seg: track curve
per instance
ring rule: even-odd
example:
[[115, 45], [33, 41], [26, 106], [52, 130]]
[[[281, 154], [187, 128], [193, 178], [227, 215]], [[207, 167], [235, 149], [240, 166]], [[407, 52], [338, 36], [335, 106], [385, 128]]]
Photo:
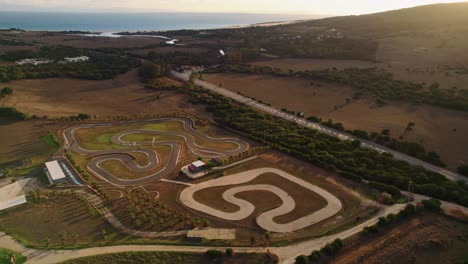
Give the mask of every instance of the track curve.
[[[92, 158], [87, 167], [92, 173], [106, 181], [115, 185], [122, 186], [132, 186], [144, 184], [164, 177], [175, 170], [179, 161], [182, 147], [180, 143], [176, 141], [168, 141], [142, 142], [134, 143], [123, 140], [124, 136], [132, 134], [145, 134], [156, 135], [175, 136], [183, 138], [189, 150], [196, 155], [207, 158], [212, 158], [233, 155], [246, 151], [249, 147], [248, 143], [240, 139], [225, 137], [227, 138], [214, 138], [197, 131], [194, 126], [193, 120], [186, 118], [162, 118], [144, 121], [104, 123], [79, 125], [68, 128], [62, 133], [66, 144], [70, 150], [81, 155], [91, 156]], [[112, 136], [111, 142], [114, 144], [129, 147], [124, 149], [100, 150], [87, 150], [80, 146], [74, 135], [77, 130], [85, 128], [92, 128], [139, 124], [155, 124], [165, 122], [182, 122], [185, 131], [163, 131], [144, 129], [137, 129], [122, 131]], [[153, 150], [144, 147], [150, 146], [169, 146], [171, 150], [169, 160], [162, 169], [158, 171], [133, 180], [121, 179], [102, 168], [100, 164], [105, 161], [112, 160], [116, 160], [121, 162], [130, 170], [137, 173], [142, 173], [150, 171], [160, 164], [158, 153]], [[231, 143], [237, 146], [235, 149], [225, 150], [200, 146], [195, 142], [195, 136], [205, 141], [217, 143]], [[147, 156], [149, 162], [145, 165], [140, 165], [135, 162], [132, 152], [137, 152], [142, 153]]]
[[[236, 221], [241, 220], [246, 218], [254, 212], [255, 206], [248, 201], [234, 197], [238, 193], [248, 191], [268, 191], [278, 196], [282, 201], [282, 205], [276, 208], [262, 213], [257, 216], [257, 224], [264, 229], [269, 231], [281, 233], [293, 232], [304, 228], [336, 215], [343, 207], [341, 201], [332, 194], [325, 190], [317, 186], [275, 168], [261, 168], [230, 175], [189, 186], [180, 193], [180, 201], [185, 205], [192, 209], [226, 220]], [[207, 188], [242, 184], [247, 183], [265, 173], [273, 173], [297, 184], [321, 196], [327, 201], [327, 205], [323, 208], [310, 214], [285, 224], [279, 224], [274, 221], [275, 217], [284, 215], [293, 211], [295, 207], [295, 201], [290, 195], [278, 187], [266, 184], [249, 185], [236, 187], [226, 190], [223, 194], [223, 199], [228, 202], [238, 206], [241, 209], [232, 213], [227, 213], [196, 201], [194, 198], [194, 194], [199, 191]]]

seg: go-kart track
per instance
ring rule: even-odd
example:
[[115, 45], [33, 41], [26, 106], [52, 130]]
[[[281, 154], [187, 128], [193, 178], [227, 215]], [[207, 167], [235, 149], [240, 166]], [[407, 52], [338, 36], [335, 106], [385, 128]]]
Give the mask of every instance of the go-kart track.
[[[169, 141], [129, 142], [122, 139], [125, 136], [132, 134], [143, 134], [163, 136], [175, 136], [183, 138], [189, 150], [197, 156], [208, 158], [222, 157], [237, 154], [248, 150], [249, 144], [242, 140], [234, 138], [214, 138], [197, 131], [194, 126], [193, 120], [186, 118], [163, 118], [146, 121], [89, 124], [79, 125], [68, 128], [63, 133], [66, 147], [77, 154], [89, 156], [93, 157], [87, 165], [88, 170], [97, 176], [112, 184], [120, 186], [132, 186], [139, 185], [163, 178], [173, 172], [178, 165], [182, 147], [180, 143], [176, 141]], [[166, 122], [182, 122], [185, 131], [165, 131], [136, 129], [119, 132], [112, 137], [112, 144], [129, 147], [125, 149], [99, 150], [88, 150], [81, 147], [76, 139], [74, 135], [77, 130], [85, 128], [92, 128], [118, 126], [140, 124], [156, 124]], [[112, 160], [116, 160], [121, 162], [131, 171], [137, 173], [142, 173], [150, 171], [158, 166], [160, 162], [157, 152], [148, 147], [169, 146], [171, 150], [169, 159], [162, 169], [158, 171], [134, 180], [121, 179], [102, 168], [100, 164], [105, 161]], [[200, 146], [195, 141], [194, 136], [205, 141], [219, 143], [232, 143], [238, 147], [231, 150], [224, 150]], [[147, 165], [141, 166], [135, 162], [132, 152], [137, 152], [145, 154], [148, 160]]]
[[[233, 221], [241, 220], [246, 218], [254, 212], [255, 206], [249, 202], [235, 197], [236, 194], [248, 191], [268, 191], [278, 196], [282, 201], [282, 205], [274, 209], [258, 214], [256, 221], [259, 226], [268, 231], [281, 233], [292, 232], [309, 226], [336, 215], [342, 208], [342, 202], [332, 194], [322, 188], [300, 179], [280, 170], [272, 168], [260, 168], [231, 175], [193, 185], [183, 190], [180, 195], [180, 201], [185, 205], [195, 210], [223, 219]], [[227, 202], [237, 205], [240, 209], [235, 212], [229, 213], [218, 210], [196, 201], [193, 196], [197, 192], [201, 190], [213, 187], [236, 185], [247, 183], [253, 180], [259, 176], [267, 173], [272, 173], [282, 177], [320, 195], [327, 201], [327, 205], [323, 208], [308, 215], [285, 224], [279, 224], [274, 221], [275, 217], [284, 215], [293, 211], [295, 207], [295, 201], [288, 193], [275, 186], [264, 184], [249, 185], [234, 187], [223, 192], [223, 199]]]

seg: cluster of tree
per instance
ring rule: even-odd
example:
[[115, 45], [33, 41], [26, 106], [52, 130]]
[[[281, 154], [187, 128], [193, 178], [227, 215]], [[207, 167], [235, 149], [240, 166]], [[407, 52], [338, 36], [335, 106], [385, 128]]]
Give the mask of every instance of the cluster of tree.
[[[433, 151], [427, 151], [424, 146], [418, 143], [414, 142], [408, 142], [393, 138], [390, 135], [390, 130], [386, 129], [382, 130], [380, 134], [375, 132], [370, 134], [366, 131], [362, 130], [346, 130], [342, 123], [335, 123], [330, 119], [327, 121], [323, 121], [322, 119], [315, 116], [309, 116], [307, 120], [321, 124], [339, 131], [345, 131], [361, 139], [374, 141], [379, 144], [394, 150], [404, 153], [408, 155], [425, 161], [438, 166], [442, 167], [446, 167], [446, 165], [441, 159], [440, 155]], [[412, 128], [415, 124], [410, 123], [407, 129]]]
[[132, 221], [133, 225], [142, 230], [162, 231], [163, 230], [175, 230], [190, 229], [198, 227], [201, 228], [209, 225], [209, 221], [183, 214], [169, 207], [162, 202], [152, 197], [144, 191], [140, 189], [133, 189], [128, 196], [128, 205], [127, 207], [128, 213], [125, 217], [129, 216]]
[[[27, 64], [29, 65], [4, 66], [0, 66], [0, 82], [5, 82], [22, 79], [39, 79], [59, 77], [68, 77], [82, 79], [98, 80], [105, 79], [110, 79], [140, 65], [140, 62], [134, 59], [110, 55], [91, 53], [82, 50], [70, 48], [50, 48], [46, 47], [32, 57], [58, 60], [67, 57], [72, 57], [82, 55], [86, 55], [90, 57], [88, 61], [72, 63], [53, 63], [37, 65]], [[15, 57], [9, 59], [19, 59], [22, 55], [20, 54]], [[32, 58], [28, 54], [27, 58]]]
[[11, 46], [30, 46], [31, 44], [18, 40], [12, 40], [4, 39], [0, 39], [0, 45]]
[[412, 204], [407, 204], [405, 208], [397, 214], [390, 214], [385, 217], [380, 217], [378, 221], [375, 225], [368, 226], [364, 228], [362, 234], [367, 235], [373, 234], [378, 232], [379, 230], [380, 229], [389, 226], [389, 225], [410, 217], [416, 214], [417, 212], [417, 208]]
[[298, 77], [337, 83], [347, 85], [355, 89], [362, 95], [367, 94], [375, 97], [381, 100], [393, 100], [404, 101], [419, 104], [426, 104], [455, 110], [468, 111], [468, 92], [462, 89], [452, 90], [441, 89], [438, 84], [433, 84], [428, 87], [422, 84], [418, 84], [407, 81], [393, 79], [393, 75], [383, 70], [375, 68], [362, 69], [358, 68], [351, 68], [340, 70], [332, 69], [313, 71], [284, 71], [280, 69], [263, 66], [237, 65], [225, 65], [214, 70], [220, 72], [232, 72], [252, 74], [259, 74], [272, 75], [280, 77]]
[[218, 50], [212, 50], [205, 52], [188, 52], [178, 51], [163, 53], [149, 52], [147, 55], [142, 57], [154, 62], [162, 63], [173, 65], [214, 65], [222, 63], [223, 59]]
[[[361, 178], [395, 187], [399, 189], [407, 189], [410, 180], [415, 184], [415, 191], [422, 194], [426, 194], [439, 199], [451, 200], [464, 206], [468, 206], [468, 188], [463, 182], [454, 182], [435, 172], [429, 171], [419, 166], [414, 166], [402, 161], [397, 160], [387, 153], [381, 154], [376, 151], [361, 147], [360, 142], [348, 141], [342, 141], [337, 138], [312, 129], [288, 122], [283, 119], [255, 111], [246, 106], [233, 104], [230, 100], [218, 94], [199, 88], [193, 88], [189, 93], [191, 103], [208, 105], [207, 111], [212, 112], [219, 122], [245, 136], [265, 144], [272, 148], [288, 153], [308, 161], [318, 166], [335, 171], [343, 176], [352, 180], [361, 181]], [[432, 188], [432, 184], [437, 186], [437, 192]]]
[[13, 118], [19, 120], [24, 120], [28, 119], [29, 116], [25, 113], [21, 112], [16, 109], [12, 107], [0, 107], [0, 117]]
[[8, 95], [11, 95], [13, 92], [12, 88], [8, 87], [5, 87], [1, 89], [0, 92], [0, 98], [2, 98]]
[[225, 251], [225, 252], [218, 250], [208, 250], [205, 252], [205, 256], [209, 258], [210, 260], [214, 260], [222, 258], [224, 255], [228, 257], [232, 257], [234, 254], [234, 252], [232, 248], [227, 248]]
[[462, 165], [457, 168], [457, 171], [461, 174], [468, 177], [468, 165], [464, 164], [466, 165]]
[[319, 261], [322, 257], [323, 256], [327, 256], [331, 257], [336, 255], [340, 252], [344, 245], [343, 244], [342, 240], [338, 238], [339, 239], [336, 239], [332, 242], [327, 244], [319, 250], [313, 250], [309, 256], [303, 255], [297, 256], [295, 260], [295, 264], [304, 264], [315, 263]]

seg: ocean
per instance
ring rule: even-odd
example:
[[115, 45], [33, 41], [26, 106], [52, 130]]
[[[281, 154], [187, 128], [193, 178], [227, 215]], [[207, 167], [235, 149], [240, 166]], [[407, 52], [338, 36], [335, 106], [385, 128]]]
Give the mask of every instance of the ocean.
[[69, 30], [98, 32], [143, 31], [158, 31], [182, 29], [207, 29], [246, 25], [258, 23], [319, 18], [317, 16], [309, 15], [284, 15], [262, 14], [242, 14], [208, 13], [59, 13], [37, 12], [0, 12], [0, 28], [4, 29], [9, 28], [18, 28], [28, 30], [36, 30], [59, 31]]

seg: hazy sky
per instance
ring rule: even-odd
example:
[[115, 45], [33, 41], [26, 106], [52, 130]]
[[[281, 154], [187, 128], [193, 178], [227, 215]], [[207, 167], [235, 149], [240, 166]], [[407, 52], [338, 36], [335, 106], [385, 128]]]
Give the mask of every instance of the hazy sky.
[[461, 1], [439, 0], [319, 0], [228, 0], [0, 0], [0, 11], [4, 10], [53, 11], [172, 11], [195, 12], [227, 12], [270, 13], [323, 14], [332, 15], [359, 14], [375, 12], [413, 6], [436, 3], [459, 2]]

